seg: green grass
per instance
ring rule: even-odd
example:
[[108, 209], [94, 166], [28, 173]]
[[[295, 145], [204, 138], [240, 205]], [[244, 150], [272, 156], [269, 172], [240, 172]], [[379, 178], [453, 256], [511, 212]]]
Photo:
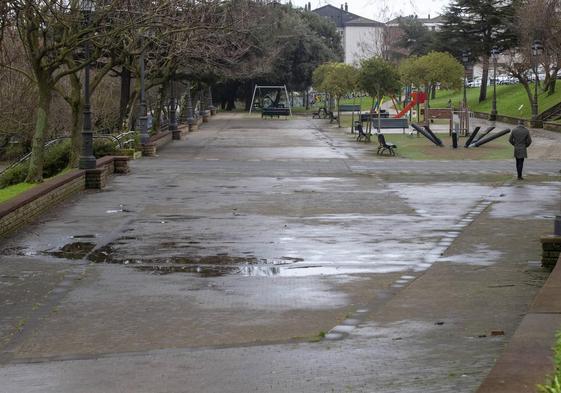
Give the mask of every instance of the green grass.
[[543, 393], [561, 393], [561, 330], [556, 335], [556, 342], [554, 348], [554, 356], [555, 372], [552, 376], [548, 377], [547, 382], [543, 385], [537, 385], [538, 392]]
[[[527, 119], [531, 118], [531, 107], [526, 92], [521, 84], [513, 85], [497, 85], [497, 110], [499, 114], [514, 117], [519, 117]], [[487, 91], [487, 99], [480, 103], [478, 101], [480, 88], [467, 88], [468, 107], [473, 111], [490, 113], [492, 104], [493, 89], [491, 85]], [[454, 106], [458, 108], [463, 97], [463, 91], [441, 90], [437, 92], [437, 98], [431, 101], [431, 107], [435, 108], [446, 107], [449, 99], [451, 99]], [[555, 94], [549, 96], [538, 88], [538, 99], [539, 111], [541, 112], [561, 102], [561, 91], [558, 89]], [[533, 93], [533, 84], [530, 84], [531, 90]], [[523, 105], [521, 110], [518, 108]]]
[[[531, 118], [531, 107], [526, 92], [521, 84], [515, 84], [511, 85], [497, 85], [497, 110], [500, 115], [529, 119]], [[491, 111], [493, 90], [492, 86], [489, 86], [487, 92], [487, 99], [480, 103], [478, 101], [480, 88], [467, 88], [467, 94], [468, 105], [471, 111], [488, 113]], [[435, 99], [430, 101], [431, 108], [446, 108], [450, 99], [455, 107], [459, 107], [463, 98], [463, 90], [438, 90]], [[561, 89], [557, 89], [556, 93], [550, 96], [538, 89], [538, 97], [539, 111], [541, 112], [561, 102]], [[342, 99], [340, 104], [360, 104], [363, 111], [369, 110], [373, 100], [369, 97], [349, 99]], [[534, 84], [530, 84], [532, 93]], [[385, 98], [383, 102], [387, 102], [390, 98]], [[522, 110], [519, 109], [522, 104]]]
[[[512, 147], [508, 142], [508, 135], [497, 139], [477, 148], [473, 148], [467, 149], [463, 147], [466, 141], [464, 137], [458, 139], [458, 149], [453, 149], [451, 137], [448, 133], [438, 133], [437, 135], [444, 143], [445, 147], [438, 147], [421, 135], [417, 137], [416, 132], [412, 137], [408, 134], [395, 134], [385, 134], [386, 140], [396, 144], [398, 146], [397, 155], [402, 158], [421, 160], [486, 160], [509, 159], [513, 157], [513, 152]], [[345, 115], [341, 117], [341, 125], [340, 132], [349, 134], [349, 138], [356, 138], [356, 134], [350, 134], [351, 115]], [[377, 146], [376, 136], [372, 134], [371, 143]]]
[[[38, 185], [40, 183], [28, 183], [24, 182], [16, 184], [0, 189], [0, 203], [7, 201], [32, 188]], [[48, 180], [64, 174], [72, 170], [71, 168], [66, 168], [60, 172], [56, 175], [51, 177], [43, 180]]]
[[36, 186], [38, 183], [20, 183], [0, 189], [0, 203], [1, 203], [13, 198], [18, 195]]

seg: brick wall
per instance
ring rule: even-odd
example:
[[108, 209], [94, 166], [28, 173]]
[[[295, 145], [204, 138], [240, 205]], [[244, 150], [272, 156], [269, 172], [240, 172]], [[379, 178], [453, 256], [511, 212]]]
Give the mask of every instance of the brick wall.
[[19, 229], [28, 223], [32, 221], [38, 216], [69, 197], [85, 189], [85, 171], [73, 171], [68, 178], [52, 180], [63, 180], [58, 182], [54, 188], [50, 189], [49, 184], [41, 184], [13, 199], [0, 205], [0, 238], [5, 236], [10, 233]]
[[101, 188], [106, 185], [110, 175], [114, 173], [128, 173], [128, 157], [117, 157], [109, 156], [97, 160], [96, 169], [88, 170], [75, 170], [47, 181], [25, 192], [10, 200], [0, 204], [0, 239], [19, 229], [56, 205], [73, 195], [87, 188]]

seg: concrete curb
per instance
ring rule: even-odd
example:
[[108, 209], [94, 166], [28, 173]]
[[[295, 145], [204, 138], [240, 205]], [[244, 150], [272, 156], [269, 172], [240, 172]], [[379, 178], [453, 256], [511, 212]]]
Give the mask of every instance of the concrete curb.
[[553, 353], [556, 332], [561, 328], [561, 256], [548, 279], [536, 296], [533, 303], [503, 353], [477, 391], [477, 393], [533, 393], [537, 391], [536, 385], [545, 383], [548, 376], [554, 372]]

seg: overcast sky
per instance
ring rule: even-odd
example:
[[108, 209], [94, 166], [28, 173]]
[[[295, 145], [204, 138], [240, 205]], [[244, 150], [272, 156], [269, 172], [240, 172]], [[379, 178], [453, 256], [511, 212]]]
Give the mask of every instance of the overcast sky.
[[[401, 1], [391, 0], [347, 0], [349, 11], [360, 16], [378, 21], [385, 22], [395, 17], [416, 14], [420, 17], [426, 18], [429, 13], [433, 17], [442, 13], [443, 8], [449, 4], [450, 0], [405, 0]], [[292, 0], [292, 3], [297, 6], [302, 6], [311, 1], [312, 10], [327, 4], [330, 4], [339, 8], [342, 3], [346, 0]]]

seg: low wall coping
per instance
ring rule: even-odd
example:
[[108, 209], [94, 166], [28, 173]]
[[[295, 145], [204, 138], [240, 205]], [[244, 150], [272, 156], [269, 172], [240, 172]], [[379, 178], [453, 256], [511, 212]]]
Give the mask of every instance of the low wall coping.
[[170, 131], [164, 131], [166, 132], [161, 132], [157, 134], [150, 137], [149, 141], [152, 142], [152, 143], [164, 138], [172, 134], [172, 132]]
[[[47, 194], [55, 189], [80, 177], [85, 175], [86, 170], [74, 169], [67, 173], [60, 175], [41, 183], [34, 187], [7, 201], [0, 204], [0, 218], [1, 218], [35, 200]], [[117, 160], [129, 160], [131, 157], [123, 156], [106, 156], [96, 160], [96, 169]]]
[[57, 188], [79, 177], [84, 176], [85, 171], [76, 169], [67, 173], [48, 180], [38, 185], [3, 203], [0, 203], [0, 218], [1, 218], [35, 200], [47, 194]]

